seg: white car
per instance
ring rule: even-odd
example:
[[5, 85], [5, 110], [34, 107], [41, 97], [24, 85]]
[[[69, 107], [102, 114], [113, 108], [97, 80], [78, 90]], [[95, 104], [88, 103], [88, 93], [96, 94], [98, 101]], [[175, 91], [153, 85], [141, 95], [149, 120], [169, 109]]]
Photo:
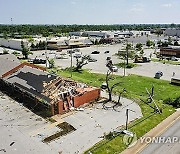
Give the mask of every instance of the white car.
[[109, 69], [113, 72], [118, 72], [118, 70], [117, 66], [113, 66]]
[[74, 55], [75, 58], [81, 58], [82, 54], [79, 52], [75, 52]]

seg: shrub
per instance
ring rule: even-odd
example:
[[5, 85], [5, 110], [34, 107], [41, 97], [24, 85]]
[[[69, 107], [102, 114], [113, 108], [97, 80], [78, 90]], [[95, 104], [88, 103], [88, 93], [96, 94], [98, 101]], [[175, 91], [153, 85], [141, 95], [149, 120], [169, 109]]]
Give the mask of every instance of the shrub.
[[176, 108], [180, 108], [180, 96], [176, 97], [178, 98], [168, 98], [163, 101], [166, 105], [167, 104], [171, 105]]

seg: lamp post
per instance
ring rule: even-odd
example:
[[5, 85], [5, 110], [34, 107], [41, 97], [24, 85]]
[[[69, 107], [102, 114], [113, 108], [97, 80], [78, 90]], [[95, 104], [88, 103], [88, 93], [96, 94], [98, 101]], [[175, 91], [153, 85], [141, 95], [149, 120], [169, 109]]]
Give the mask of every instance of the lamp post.
[[71, 55], [70, 53], [71, 57], [71, 67], [70, 65], [71, 69], [71, 79], [72, 77], [72, 48], [71, 50]]
[[124, 56], [124, 77], [126, 73], [125, 72], [126, 66], [125, 62], [126, 56]]
[[128, 130], [128, 123], [129, 115], [129, 111], [134, 112], [136, 112], [130, 109], [126, 109], [126, 121], [125, 130]]
[[47, 36], [46, 39], [45, 50], [46, 62], [46, 70], [47, 68]]

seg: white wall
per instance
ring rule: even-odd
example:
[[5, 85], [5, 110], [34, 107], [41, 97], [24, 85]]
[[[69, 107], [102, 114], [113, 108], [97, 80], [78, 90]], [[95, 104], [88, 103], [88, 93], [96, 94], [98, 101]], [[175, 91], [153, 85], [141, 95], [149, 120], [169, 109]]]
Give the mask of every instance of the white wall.
[[[20, 39], [0, 39], [0, 46], [3, 46], [9, 48], [18, 50], [22, 50], [21, 46], [21, 42], [22, 40]], [[23, 40], [25, 47], [26, 46], [27, 47], [29, 43], [25, 40]]]

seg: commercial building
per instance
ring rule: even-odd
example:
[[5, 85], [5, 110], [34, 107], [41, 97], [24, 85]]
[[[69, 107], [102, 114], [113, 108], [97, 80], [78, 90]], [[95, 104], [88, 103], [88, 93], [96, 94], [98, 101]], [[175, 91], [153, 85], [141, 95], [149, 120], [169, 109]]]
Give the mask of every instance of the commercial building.
[[22, 40], [24, 42], [24, 46], [27, 47], [29, 47], [31, 44], [25, 39], [5, 39], [1, 38], [0, 41], [0, 46], [13, 49], [18, 50], [22, 51], [20, 50], [22, 50], [21, 43]]
[[46, 41], [46, 38], [42, 38], [44, 37], [40, 38], [33, 38], [33, 42], [29, 41], [29, 39], [8, 39], [0, 38], [0, 46], [8, 48], [17, 50], [21, 51], [22, 50], [21, 43], [23, 41], [24, 46], [29, 49], [31, 49], [32, 42], [34, 45], [35, 45], [41, 41], [42, 43], [42, 41]]
[[180, 37], [180, 29], [178, 28], [179, 29], [175, 28], [167, 28], [164, 32], [165, 35], [170, 36], [175, 36]]
[[94, 87], [90, 87], [84, 84], [75, 82], [75, 81], [63, 78], [55, 75], [56, 74], [51, 74], [45, 71], [45, 68], [39, 67], [39, 66], [27, 63], [20, 63], [14, 55], [0, 55], [0, 88], [6, 91], [10, 94], [15, 94], [15, 96], [24, 101], [32, 100], [28, 102], [35, 104], [35, 105], [39, 103], [49, 108], [52, 115], [58, 114], [62, 114], [64, 111], [68, 111], [81, 105], [88, 103], [97, 99], [100, 97], [100, 89]]
[[68, 37], [54, 38], [50, 39], [47, 41], [48, 49], [57, 49], [57, 50], [76, 48], [87, 47], [93, 44], [92, 43], [87, 37], [71, 36], [72, 37]]
[[79, 32], [69, 32], [69, 35], [72, 36], [80, 36], [95, 37], [104, 39], [109, 38], [114, 38], [114, 32], [108, 31], [81, 31]]
[[160, 55], [163, 56], [168, 56], [172, 57], [172, 56], [176, 57], [180, 57], [180, 47], [163, 47], [165, 48], [160, 48]]

